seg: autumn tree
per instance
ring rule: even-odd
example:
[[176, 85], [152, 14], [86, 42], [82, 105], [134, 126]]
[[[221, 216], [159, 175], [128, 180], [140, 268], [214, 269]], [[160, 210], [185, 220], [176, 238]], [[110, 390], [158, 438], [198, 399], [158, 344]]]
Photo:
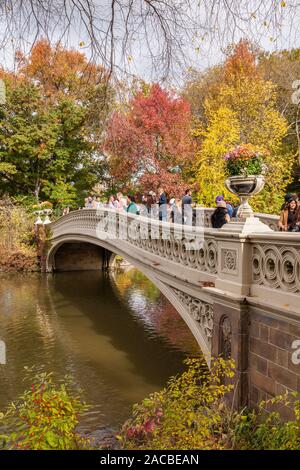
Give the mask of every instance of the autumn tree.
[[29, 57], [18, 51], [16, 55], [17, 61], [17, 76], [26, 78], [37, 85], [44, 100], [51, 105], [56, 103], [60, 100], [67, 97], [83, 106], [85, 110], [85, 118], [86, 128], [91, 132], [95, 130], [98, 136], [101, 134], [107, 115], [110, 109], [110, 105], [114, 94], [113, 89], [107, 82], [107, 78], [108, 72], [101, 66], [89, 61], [84, 54], [74, 49], [65, 49], [59, 42], [52, 47], [48, 40], [42, 39], [35, 44]]
[[283, 144], [283, 140], [287, 133], [287, 121], [276, 108], [276, 86], [270, 81], [265, 80], [258, 67], [255, 53], [246, 41], [242, 40], [234, 48], [224, 64], [222, 77], [219, 84], [217, 93], [209, 94], [204, 103], [205, 115], [204, 131], [199, 141], [199, 149], [196, 160], [196, 179], [200, 186], [199, 195], [199, 201], [209, 205], [213, 204], [216, 194], [212, 186], [212, 191], [208, 193], [206, 184], [207, 178], [207, 171], [214, 175], [219, 175], [217, 187], [221, 188], [225, 178], [223, 153], [235, 144], [248, 143], [264, 148], [267, 152], [266, 162], [268, 169], [265, 190], [254, 199], [254, 207], [258, 210], [269, 212], [278, 210], [283, 193], [287, 185], [291, 180], [293, 158]]
[[182, 94], [185, 99], [189, 102], [193, 118], [207, 125], [207, 116], [205, 110], [205, 100], [209, 97], [212, 99], [218, 96], [220, 81], [222, 80], [224, 72], [223, 64], [217, 65], [204, 70], [198, 70], [191, 68], [186, 72], [184, 79], [185, 79]]
[[208, 207], [214, 205], [216, 195], [222, 194], [230, 198], [232, 197], [228, 191], [224, 188], [224, 164], [223, 155], [239, 141], [240, 127], [238, 119], [234, 111], [226, 107], [220, 107], [216, 112], [212, 113], [206, 110], [208, 123], [205, 127], [198, 125], [192, 133], [200, 145], [200, 150], [196, 153], [196, 157], [194, 165], [195, 173], [198, 189], [198, 201]]
[[80, 198], [103, 178], [106, 168], [105, 162], [100, 150], [103, 129], [112, 97], [112, 89], [108, 87], [102, 68], [89, 64], [84, 55], [74, 51], [64, 49], [58, 44], [52, 49], [47, 41], [41, 41], [33, 48], [31, 56], [27, 59], [19, 53], [17, 72], [13, 74], [2, 71], [1, 75], [6, 82], [7, 94], [6, 104], [1, 108], [0, 125], [0, 191], [13, 195], [19, 194], [48, 198], [53, 202], [67, 205], [80, 202]]
[[54, 107], [46, 108], [37, 88], [32, 83], [24, 82], [18, 82], [12, 89], [8, 84], [7, 103], [1, 122], [0, 135], [1, 141], [0, 160], [14, 167], [14, 174], [4, 173], [1, 187], [1, 191], [13, 195], [19, 194], [28, 195], [33, 195], [38, 199], [41, 193], [56, 202], [52, 195], [53, 190], [59, 186], [64, 193], [68, 193], [69, 197], [64, 195], [65, 202], [69, 204], [75, 195], [69, 178], [75, 176], [76, 166], [80, 164], [84, 152], [88, 151], [89, 143], [80, 137], [85, 112], [68, 100], [61, 101]]
[[[285, 50], [272, 53], [261, 53], [259, 57], [259, 67], [265, 79], [271, 81], [277, 86], [276, 101], [276, 106], [280, 113], [288, 120], [288, 132], [285, 141], [290, 146], [292, 151], [296, 153], [298, 158], [298, 167], [300, 167], [300, 105], [299, 99], [292, 99], [294, 94], [300, 95], [299, 90], [297, 93], [295, 88], [298, 80], [298, 88], [299, 88], [300, 70], [300, 49], [294, 49], [290, 50]], [[299, 176], [300, 168], [298, 168], [297, 175]]]
[[184, 177], [191, 161], [192, 152], [191, 127], [191, 116], [189, 104], [182, 98], [174, 93], [163, 90], [159, 85], [155, 84], [144, 90], [140, 91], [132, 98], [126, 110], [117, 111], [113, 114], [109, 123], [105, 145], [105, 150], [109, 156], [110, 171], [117, 187], [131, 187], [138, 188], [143, 191], [148, 190], [155, 190], [162, 185], [169, 193], [178, 194], [182, 192], [184, 183]]

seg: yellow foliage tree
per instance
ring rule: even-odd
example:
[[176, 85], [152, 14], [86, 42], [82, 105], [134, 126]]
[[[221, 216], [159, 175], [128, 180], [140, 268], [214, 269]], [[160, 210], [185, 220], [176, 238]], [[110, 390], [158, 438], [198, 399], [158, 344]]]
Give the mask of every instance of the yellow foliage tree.
[[[200, 139], [200, 147], [196, 161], [196, 180], [200, 187], [199, 196], [199, 201], [205, 204], [212, 204], [217, 193], [224, 193], [225, 166], [222, 155], [236, 144], [248, 143], [263, 148], [267, 151], [266, 164], [268, 168], [265, 188], [262, 193], [255, 197], [251, 203], [256, 211], [275, 212], [279, 210], [284, 191], [291, 178], [292, 169], [294, 158], [284, 147], [283, 140], [287, 133], [288, 125], [286, 120], [276, 109], [276, 88], [274, 84], [263, 79], [257, 67], [255, 60], [255, 54], [251, 51], [247, 42], [241, 41], [235, 48], [232, 54], [224, 64], [224, 72], [219, 84], [219, 92], [212, 97], [208, 97], [205, 101], [205, 110], [208, 124]], [[211, 182], [206, 189], [203, 182], [207, 180], [211, 177]], [[223, 123], [227, 116], [228, 122]], [[220, 139], [221, 134], [224, 138]]]
[[216, 195], [224, 194], [227, 198], [230, 194], [224, 187], [225, 163], [223, 156], [228, 149], [233, 146], [238, 142], [240, 133], [239, 122], [234, 112], [226, 107], [221, 107], [211, 114], [207, 110], [209, 117], [209, 122], [207, 128], [203, 130], [200, 126], [195, 129], [194, 136], [201, 141], [201, 146], [199, 151], [196, 156], [196, 177], [199, 190], [198, 195], [198, 201], [206, 206], [214, 205]]

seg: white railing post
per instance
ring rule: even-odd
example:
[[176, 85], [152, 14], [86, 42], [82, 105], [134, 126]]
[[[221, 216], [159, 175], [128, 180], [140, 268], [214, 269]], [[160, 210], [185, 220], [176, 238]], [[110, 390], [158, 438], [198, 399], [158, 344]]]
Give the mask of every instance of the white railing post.
[[218, 232], [216, 236], [218, 251], [218, 271], [215, 286], [216, 288], [230, 293], [235, 295], [244, 296], [248, 296], [250, 293], [252, 279], [251, 244], [249, 238], [250, 233], [261, 233], [270, 234], [274, 233], [268, 226], [261, 222], [255, 217], [248, 217], [244, 222], [232, 222], [224, 225]]

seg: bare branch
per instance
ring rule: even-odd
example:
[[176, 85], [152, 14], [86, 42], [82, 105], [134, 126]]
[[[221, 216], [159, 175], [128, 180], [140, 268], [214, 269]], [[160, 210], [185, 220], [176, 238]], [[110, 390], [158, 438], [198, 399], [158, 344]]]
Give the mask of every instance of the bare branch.
[[275, 45], [281, 40], [287, 45], [289, 40], [293, 46], [299, 38], [300, 0], [290, 0], [286, 3], [275, 0], [97, 0], [0, 0], [0, 50], [15, 50], [19, 48], [27, 53], [38, 38], [45, 37], [54, 42], [65, 42], [69, 46], [79, 47], [79, 43], [85, 43], [84, 49], [91, 57], [101, 63], [113, 73], [114, 69], [129, 73], [139, 71], [141, 58], [146, 62], [156, 79], [165, 79], [175, 74], [190, 62], [195, 51], [203, 51], [205, 47], [213, 46], [223, 50], [231, 43], [238, 40], [242, 36], [258, 44], [267, 37]]

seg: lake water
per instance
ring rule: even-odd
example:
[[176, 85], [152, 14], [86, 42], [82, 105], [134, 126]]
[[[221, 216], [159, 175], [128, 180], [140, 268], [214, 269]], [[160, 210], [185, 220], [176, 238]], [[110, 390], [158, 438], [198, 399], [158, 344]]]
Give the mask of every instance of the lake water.
[[93, 436], [100, 433], [104, 435], [114, 432], [131, 414], [132, 405], [165, 385], [169, 377], [183, 370], [182, 362], [185, 356], [199, 353], [197, 345], [188, 328], [172, 306], [155, 287], [136, 269], [111, 273], [93, 272], [77, 272], [50, 274], [0, 274], [0, 340], [5, 340], [7, 351], [7, 364], [0, 366], [0, 410], [4, 410], [6, 405], [17, 398], [26, 388], [23, 378], [25, 374], [24, 367], [35, 366], [36, 371], [53, 371], [57, 380], [61, 379], [67, 374], [71, 374], [77, 386], [83, 389], [85, 401], [93, 406], [81, 420], [80, 431]]

